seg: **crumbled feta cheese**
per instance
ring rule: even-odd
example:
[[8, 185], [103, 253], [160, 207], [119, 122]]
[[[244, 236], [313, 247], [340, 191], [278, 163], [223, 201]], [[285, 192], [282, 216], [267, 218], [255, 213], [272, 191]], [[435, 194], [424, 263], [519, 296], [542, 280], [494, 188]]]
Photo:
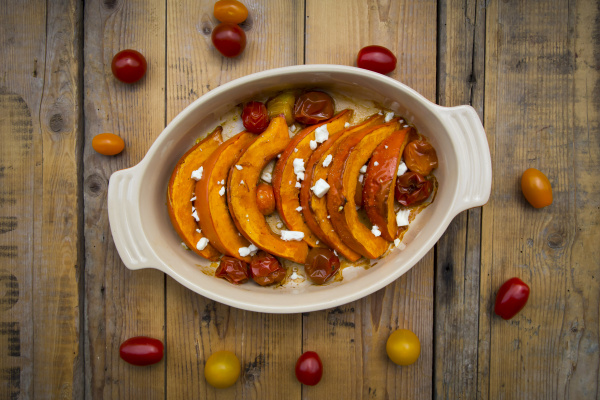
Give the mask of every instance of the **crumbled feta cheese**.
[[296, 148], [294, 148], [294, 152], [298, 152], [298, 149]]
[[336, 256], [338, 256], [338, 254], [335, 249], [333, 251]]
[[301, 212], [303, 208], [301, 207], [303, 206], [300, 206], [296, 208], [296, 210], [297, 212]]
[[304, 237], [304, 233], [299, 231], [295, 231], [281, 230], [281, 239], [285, 241], [301, 241]]
[[299, 172], [295, 175], [297, 176], [297, 180], [304, 180], [305, 176], [304, 172]]
[[376, 166], [380, 165], [379, 164], [376, 160], [373, 165]]
[[344, 206], [339, 206], [338, 211], [339, 212], [341, 212], [344, 208]]
[[359, 182], [360, 182], [362, 183], [364, 179], [364, 175], [362, 174], [360, 174], [358, 178]]
[[322, 165], [324, 166], [322, 167], [328, 167], [330, 164], [332, 160], [332, 156], [330, 153], [324, 160]]
[[241, 170], [244, 168], [240, 165], [235, 165], [235, 167], [237, 170]]
[[192, 215], [196, 221], [197, 222], [199, 222], [200, 219], [199, 218], [196, 210], [194, 208]]
[[364, 174], [365, 173], [367, 172], [367, 165], [363, 165], [360, 170], [359, 172]]
[[320, 242], [318, 239], [315, 243], [315, 244], [319, 244]]
[[321, 198], [327, 193], [330, 188], [330, 186], [324, 179], [320, 178], [311, 189], [315, 195], [319, 198]]
[[384, 122], [386, 122], [386, 123], [392, 120], [394, 116], [394, 113], [392, 112], [387, 112], [385, 115]]
[[196, 200], [196, 196], [195, 195], [189, 200], [192, 202]]
[[244, 184], [244, 180], [241, 180], [240, 183], [240, 185], [243, 185]]
[[327, 215], [327, 219], [330, 219], [332, 217], [329, 215]]
[[408, 125], [403, 125], [404, 128], [408, 128], [410, 126]]
[[350, 127], [350, 123], [348, 122], [347, 121], [344, 125], [344, 128], [346, 128]]
[[297, 180], [303, 180], [304, 178], [304, 172], [305, 170], [304, 163], [303, 159], [297, 158], [293, 160], [293, 166], [295, 175], [296, 173]]
[[403, 209], [405, 210], [400, 210], [396, 215], [396, 221], [398, 226], [405, 226], [409, 225], [409, 221], [410, 211], [409, 209]]
[[309, 144], [311, 150], [315, 150], [316, 149], [318, 145], [316, 141], [315, 140], [311, 140]]
[[399, 165], [398, 169], [397, 176], [400, 176], [404, 174], [408, 169], [405, 163], [402, 161]]
[[278, 154], [277, 157], [278, 159], [281, 158], [281, 154]]
[[283, 224], [280, 222], [279, 221], [276, 225], [277, 228], [279, 229], [283, 228]]
[[206, 237], [202, 237], [198, 242], [196, 246], [197, 249], [201, 251], [205, 249], [209, 242], [209, 241]]
[[295, 187], [300, 189], [302, 186], [300, 183], [301, 182], [296, 182], [295, 185]]
[[197, 181], [198, 181], [202, 178], [203, 168], [202, 166], [196, 170], [193, 171], [191, 175], [191, 178]]
[[201, 233], [201, 229], [198, 229], [197, 227], [196, 231], [197, 233]]
[[318, 143], [322, 143], [329, 139], [329, 133], [327, 128], [327, 124], [324, 124], [316, 129], [315, 132], [315, 141]]
[[385, 149], [388, 149], [388, 145], [384, 145]]
[[381, 231], [379, 229], [377, 225], [374, 225], [371, 230], [371, 232], [372, 232], [374, 236], [379, 237], [381, 235]]
[[249, 255], [254, 255], [258, 250], [258, 248], [253, 244], [251, 244], [247, 247], [242, 247], [238, 249], [239, 254], [241, 257], [245, 257]]
[[219, 192], [220, 196], [223, 196], [224, 195], [226, 190], [224, 186], [222, 187], [221, 188]]
[[379, 110], [378, 115], [383, 115], [383, 113], [384, 112], [380, 111]]
[[263, 172], [261, 176], [261, 179], [268, 183], [271, 183], [272, 181], [272, 177], [271, 173], [267, 172]]
[[221, 180], [220, 184], [223, 185], [225, 184], [225, 180], [223, 180], [225, 179]]
[[394, 238], [394, 244], [397, 248], [401, 242], [400, 239], [396, 238], [395, 240]]

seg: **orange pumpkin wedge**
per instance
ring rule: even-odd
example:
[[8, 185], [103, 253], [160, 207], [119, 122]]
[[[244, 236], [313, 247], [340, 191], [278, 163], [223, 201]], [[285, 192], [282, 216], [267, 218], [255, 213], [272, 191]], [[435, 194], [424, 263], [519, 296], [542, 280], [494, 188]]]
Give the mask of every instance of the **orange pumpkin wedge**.
[[203, 175], [196, 185], [196, 201], [195, 205], [199, 216], [202, 233], [207, 237], [212, 245], [222, 253], [249, 263], [252, 258], [248, 256], [243, 257], [239, 253], [239, 249], [250, 245], [246, 238], [241, 236], [229, 212], [227, 198], [222, 192], [230, 170], [241, 154], [258, 136], [248, 132], [242, 132], [223, 143], [203, 164]]
[[398, 227], [396, 221], [394, 209], [394, 192], [397, 173], [403, 151], [407, 143], [409, 132], [414, 128], [406, 128], [394, 133], [378, 145], [370, 159], [364, 181], [362, 196], [363, 206], [371, 223], [379, 228], [382, 237], [388, 241], [393, 241], [397, 236]]
[[328, 181], [330, 188], [327, 197], [327, 207], [335, 230], [345, 243], [355, 251], [364, 256], [371, 259], [377, 258], [382, 255], [389, 246], [388, 242], [381, 237], [377, 237], [359, 220], [355, 202], [355, 195], [358, 179], [359, 171], [372, 155], [378, 144], [400, 128], [397, 118], [386, 124], [357, 133], [345, 139], [336, 150], [328, 176]]
[[241, 171], [234, 167], [230, 170], [227, 188], [228, 202], [230, 213], [238, 229], [248, 240], [261, 249], [275, 256], [282, 257], [297, 263], [304, 263], [308, 253], [308, 245], [303, 241], [285, 241], [271, 231], [263, 215], [258, 208], [256, 197], [257, 187], [261, 172], [267, 163], [284, 150], [290, 141], [287, 124], [284, 117], [280, 115], [272, 119], [268, 127], [245, 151], [238, 160], [236, 164], [242, 166]]
[[333, 228], [328, 216], [326, 201], [326, 195], [321, 198], [318, 197], [310, 190], [320, 178], [326, 180], [331, 165], [323, 166], [323, 162], [328, 156], [333, 154], [343, 139], [349, 135], [367, 128], [381, 124], [384, 120], [384, 115], [376, 114], [356, 126], [350, 127], [333, 135], [316, 149], [309, 159], [305, 167], [305, 177], [300, 190], [300, 203], [306, 223], [311, 231], [325, 243], [351, 261], [357, 261], [360, 257], [360, 255], [344, 244]]
[[[324, 122], [307, 127], [294, 136], [282, 154], [274, 168], [272, 182], [276, 205], [279, 214], [289, 229], [295, 231], [300, 231], [304, 233], [304, 240], [310, 247], [326, 247], [313, 232], [306, 223], [303, 214], [299, 208], [300, 204], [299, 194], [300, 190], [297, 186], [297, 177], [294, 171], [293, 160], [300, 159], [307, 162], [313, 152], [310, 146], [311, 141], [315, 141], [315, 131], [326, 124], [329, 135], [335, 135], [343, 130], [345, 123], [349, 121], [353, 114], [353, 110], [343, 110], [332, 118]], [[323, 146], [328, 141], [324, 141], [319, 147]], [[299, 181], [298, 186], [302, 184]]]
[[195, 145], [183, 155], [175, 166], [168, 185], [167, 196], [167, 207], [172, 224], [186, 246], [199, 255], [212, 261], [218, 260], [221, 254], [209, 242], [203, 250], [197, 250], [197, 243], [205, 237], [198, 229], [198, 224], [193, 216], [192, 197], [197, 183], [191, 176], [193, 171], [198, 170], [209, 156], [222, 144], [222, 128], [219, 126], [203, 140]]

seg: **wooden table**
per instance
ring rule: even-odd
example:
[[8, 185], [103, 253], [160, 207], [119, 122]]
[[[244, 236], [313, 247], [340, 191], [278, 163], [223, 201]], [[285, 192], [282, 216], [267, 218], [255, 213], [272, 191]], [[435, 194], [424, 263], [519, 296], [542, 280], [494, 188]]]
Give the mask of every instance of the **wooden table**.
[[[210, 44], [213, 0], [90, 0], [81, 5], [77, 0], [11, 2], [0, 1], [0, 360], [0, 398], [125, 398], [354, 399], [481, 398], [486, 399], [599, 398], [600, 204], [600, 1], [306, 0], [245, 0], [251, 15], [243, 25], [249, 41], [245, 52], [236, 59], [223, 59]], [[168, 122], [197, 97], [234, 78], [275, 67], [320, 63], [354, 65], [358, 50], [369, 43], [387, 46], [398, 56], [398, 67], [391, 75], [441, 105], [472, 104], [484, 122], [492, 155], [494, 174], [492, 194], [488, 205], [459, 214], [434, 249], [406, 275], [369, 297], [334, 309], [295, 315], [273, 315], [242, 311], [202, 298], [156, 270], [130, 271], [123, 266], [112, 240], [107, 217], [107, 186], [111, 172], [137, 164]], [[212, 351], [233, 350], [242, 361], [242, 376], [234, 387], [217, 391], [204, 382], [203, 364]], [[120, 342], [137, 334], [160, 338], [166, 345], [166, 358], [160, 364], [142, 368], [126, 364], [118, 356]], [[518, 275], [533, 288], [527, 307], [509, 322], [492, 314], [494, 296], [502, 282]], [[422, 352], [416, 365], [397, 367], [385, 356], [385, 342], [392, 329], [409, 328], [421, 338]], [[147, 77], [137, 85], [124, 85], [114, 79], [109, 66], [113, 55], [124, 47], [140, 50], [149, 62]], [[523, 199], [518, 182], [523, 171], [531, 166], [543, 170], [553, 184], [554, 204], [535, 210]], [[292, 372], [297, 356], [309, 349], [319, 352], [326, 368], [323, 380], [315, 387], [301, 386]], [[126, 152], [113, 158], [94, 153], [90, 140], [100, 132], [114, 132], [126, 140]]]

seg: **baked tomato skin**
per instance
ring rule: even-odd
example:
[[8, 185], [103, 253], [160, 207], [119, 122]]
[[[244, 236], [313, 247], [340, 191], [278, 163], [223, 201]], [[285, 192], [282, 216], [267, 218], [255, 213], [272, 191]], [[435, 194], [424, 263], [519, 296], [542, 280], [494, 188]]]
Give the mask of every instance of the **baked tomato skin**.
[[259, 183], [257, 186], [257, 195], [256, 193], [258, 207], [262, 214], [266, 216], [272, 214], [275, 210], [276, 206], [273, 188], [272, 185], [264, 183]]
[[265, 105], [261, 102], [255, 101], [251, 101], [244, 106], [241, 117], [245, 129], [252, 133], [259, 134], [266, 130], [269, 124], [269, 118], [267, 109]]
[[552, 204], [553, 198], [552, 188], [549, 180], [542, 172], [534, 168], [528, 168], [523, 174], [521, 178], [521, 188], [524, 196], [531, 205], [536, 208], [542, 208]]
[[310, 91], [299, 96], [294, 105], [293, 114], [295, 120], [303, 124], [312, 125], [330, 119], [334, 113], [334, 100], [329, 94], [318, 91]]
[[252, 257], [250, 268], [251, 275], [254, 281], [260, 285], [265, 286], [280, 282], [285, 278], [286, 270], [282, 268], [277, 258], [270, 254], [260, 250], [256, 255]]
[[433, 187], [432, 183], [420, 174], [416, 172], [409, 171], [397, 178], [395, 190], [395, 197], [398, 202], [404, 206], [416, 205], [426, 200], [430, 196]]
[[329, 249], [314, 247], [309, 252], [305, 264], [305, 272], [307, 276], [313, 283], [320, 284], [324, 283], [336, 274], [340, 267], [340, 261], [333, 251]]
[[404, 150], [403, 154], [406, 165], [410, 171], [413, 171], [425, 176], [429, 175], [433, 169], [438, 168], [438, 161], [437, 154], [433, 146], [425, 140], [415, 140], [408, 143]]
[[530, 292], [530, 288], [527, 284], [517, 277], [513, 277], [505, 282], [500, 288], [497, 294], [495, 304], [494, 312], [502, 318], [506, 320], [513, 318], [516, 314], [522, 310], [526, 304], [528, 300]]
[[362, 48], [359, 52], [357, 58], [357, 67], [384, 74], [390, 73], [396, 68], [397, 60], [394, 54], [388, 49], [382, 46], [373, 45]]
[[306, 385], [313, 386], [319, 383], [322, 377], [323, 371], [323, 365], [317, 353], [313, 351], [307, 351], [298, 358], [295, 368], [295, 373], [298, 381]]
[[140, 80], [145, 75], [147, 68], [147, 62], [144, 56], [138, 51], [130, 49], [126, 49], [117, 53], [112, 59], [111, 68], [114, 76], [120, 81], [126, 83], [134, 83]]
[[222, 22], [214, 28], [211, 37], [212, 42], [215, 47], [223, 56], [231, 58], [240, 55], [244, 50], [246, 46], [246, 37], [245, 32], [236, 24]]
[[229, 256], [222, 256], [219, 266], [215, 272], [215, 276], [221, 278], [225, 279], [231, 283], [236, 284], [240, 284], [244, 283], [249, 280], [249, 275], [248, 264], [245, 262]]
[[143, 366], [154, 364], [162, 360], [164, 351], [163, 343], [160, 340], [144, 336], [136, 336], [128, 339], [121, 344], [119, 352], [122, 359], [132, 365]]

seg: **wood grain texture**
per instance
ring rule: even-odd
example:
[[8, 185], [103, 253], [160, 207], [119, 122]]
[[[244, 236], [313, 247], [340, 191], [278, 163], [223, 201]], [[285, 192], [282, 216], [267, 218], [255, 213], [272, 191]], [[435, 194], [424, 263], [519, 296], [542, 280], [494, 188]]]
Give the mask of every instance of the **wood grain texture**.
[[[489, 206], [484, 208], [480, 315], [479, 388], [482, 398], [534, 398], [543, 393], [546, 398], [598, 398], [598, 303], [600, 264], [598, 260], [598, 191], [595, 177], [599, 172], [598, 131], [598, 47], [598, 3], [560, 1], [550, 5], [538, 2], [491, 2], [487, 10], [486, 53], [485, 125], [492, 143], [494, 178], [493, 193]], [[519, 276], [529, 284], [532, 290], [527, 307], [509, 322], [492, 315], [493, 297], [501, 284], [511, 276]], [[519, 183], [522, 172], [529, 167], [537, 168], [547, 175], [553, 187], [554, 203], [543, 209], [533, 209], [522, 196]]]
[[[480, 262], [481, 254], [481, 207], [460, 213], [452, 222], [436, 246], [435, 328], [434, 389], [434, 398], [476, 398], [477, 390], [479, 303]], [[438, 84], [438, 104], [446, 106], [469, 104], [478, 111], [479, 116], [483, 121], [485, 26], [485, 5], [478, 1], [451, 1], [439, 2]]]
[[[0, 170], [2, 213], [0, 217], [0, 256], [2, 260], [1, 274], [3, 299], [0, 308], [0, 330], [2, 358], [0, 398], [62, 398], [79, 397], [83, 394], [83, 372], [79, 348], [79, 271], [81, 264], [81, 220], [79, 194], [80, 149], [81, 137], [80, 39], [81, 7], [76, 1], [57, 1], [50, 4], [43, 2], [0, 6], [2, 18], [0, 40], [4, 62], [0, 84], [2, 151]], [[45, 25], [48, 18], [52, 18], [52, 25]]]
[[[301, 354], [301, 315], [278, 315], [247, 312], [220, 304], [189, 291], [171, 278], [167, 278], [167, 390], [169, 398], [190, 398], [289, 399], [300, 398], [301, 385], [295, 379], [293, 369], [296, 359]], [[249, 19], [241, 25], [247, 34], [247, 48], [238, 58], [228, 59], [221, 56], [211, 43], [211, 31], [219, 22], [212, 16], [214, 1], [168, 2], [167, 61], [167, 120], [171, 120], [185, 107], [201, 95], [233, 79], [266, 69], [302, 63], [303, 46], [303, 2], [244, 1], [249, 10]], [[212, 353], [221, 350], [234, 351], [242, 363], [242, 375], [236, 384], [229, 389], [217, 390], [208, 385], [204, 378], [204, 364]]]
[[[341, 307], [303, 315], [303, 351], [314, 350], [321, 353], [326, 371], [322, 382], [317, 386], [303, 388], [303, 399], [338, 398], [430, 398], [432, 394], [433, 320], [433, 251], [431, 251], [409, 272], [394, 283], [366, 298]], [[435, 1], [409, 2], [317, 1], [308, 0], [306, 7], [306, 45], [305, 58], [307, 64], [324, 63], [355, 65], [356, 55], [361, 47], [372, 44], [383, 45], [398, 56], [398, 66], [391, 76], [411, 86], [431, 100], [435, 100], [436, 28], [436, 5]], [[397, 328], [406, 328], [415, 332], [421, 341], [421, 355], [417, 363], [409, 367], [398, 367], [387, 358], [384, 345], [390, 333]]]
[[[122, 263], [113, 243], [108, 222], [106, 195], [109, 176], [117, 170], [133, 166], [139, 162], [165, 125], [165, 1], [119, 1], [100, 0], [86, 2], [84, 19], [85, 101], [84, 197], [85, 211], [85, 284], [86, 306], [85, 310], [86, 336], [86, 398], [165, 398], [165, 362], [144, 368], [134, 367], [119, 359], [119, 346], [127, 338], [143, 335], [154, 337], [164, 341], [164, 274], [153, 270], [129, 271]], [[116, 81], [111, 72], [111, 61], [114, 54], [126, 48], [136, 49], [146, 57], [148, 64], [147, 75], [136, 84], [129, 85]], [[115, 133], [124, 139], [126, 147], [123, 153], [113, 157], [101, 156], [91, 148], [92, 137], [103, 132]]]

